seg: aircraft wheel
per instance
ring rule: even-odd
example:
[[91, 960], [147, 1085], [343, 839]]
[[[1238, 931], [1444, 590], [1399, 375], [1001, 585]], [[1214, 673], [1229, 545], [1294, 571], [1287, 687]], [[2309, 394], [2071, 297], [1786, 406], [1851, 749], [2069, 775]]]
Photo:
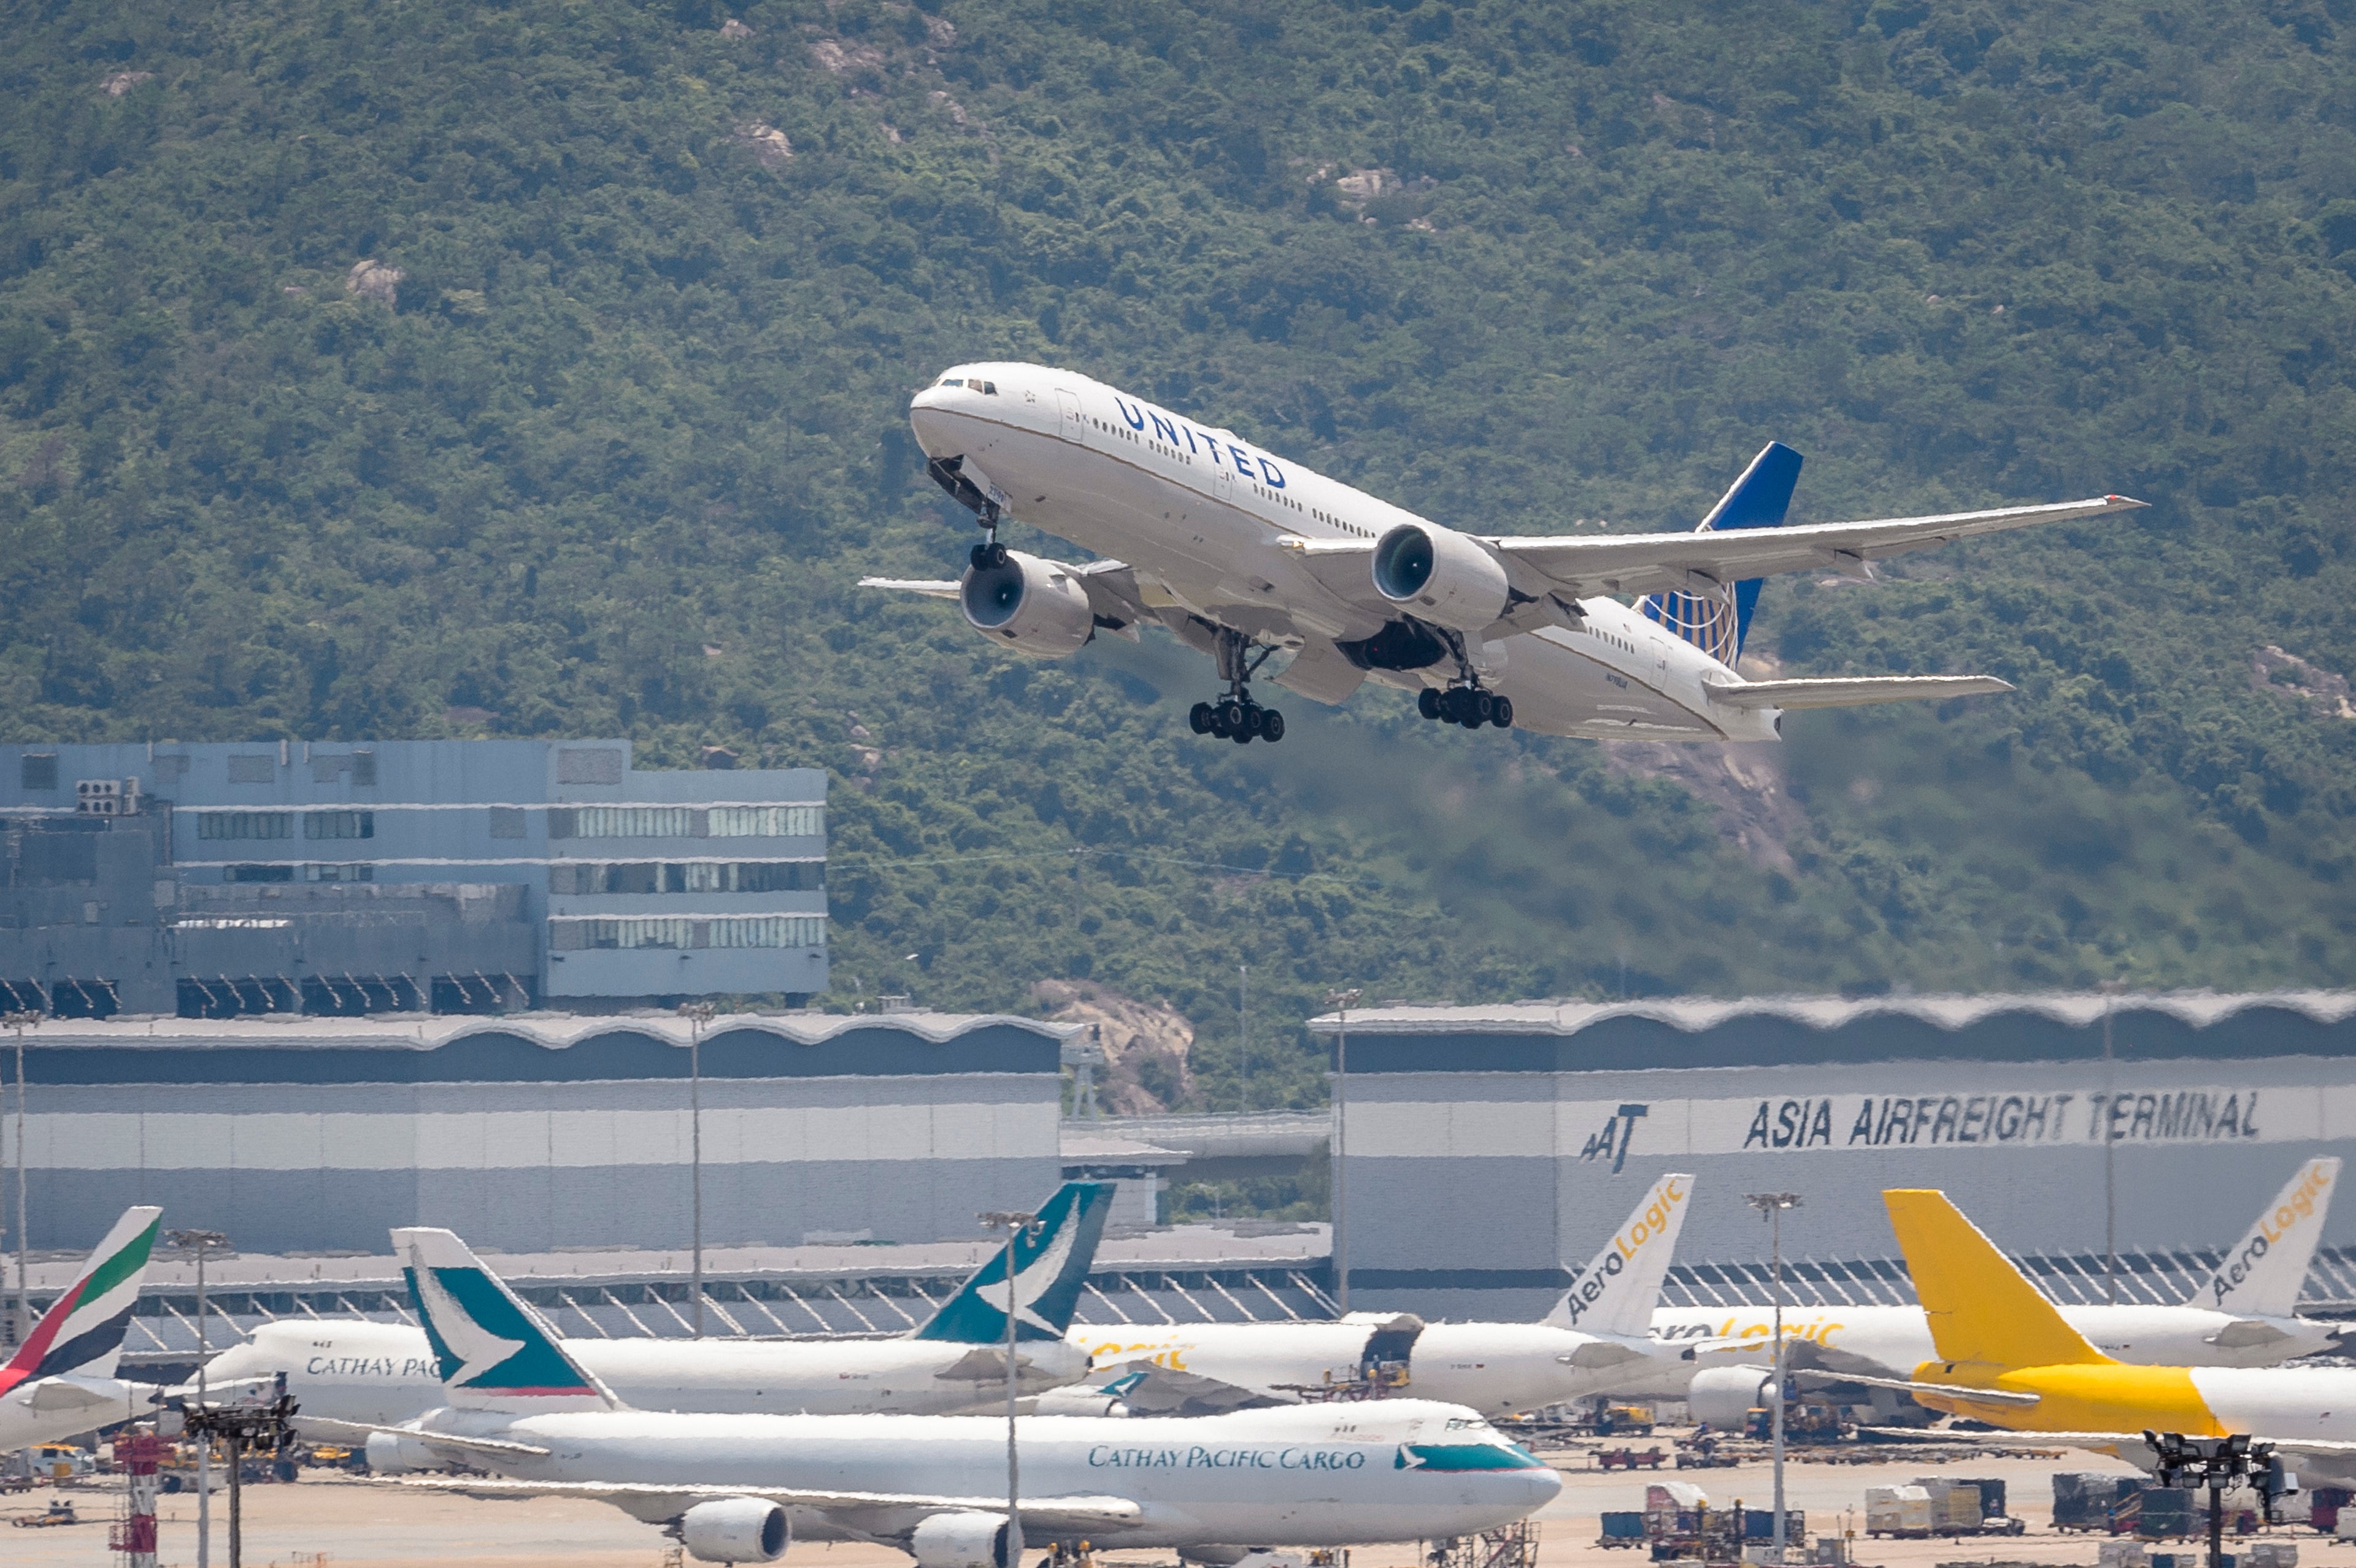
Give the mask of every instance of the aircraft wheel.
[[1274, 709], [1268, 709], [1263, 712], [1260, 726], [1261, 738], [1272, 743], [1279, 741], [1283, 738], [1285, 731], [1285, 721], [1280, 712]]
[[1502, 730], [1513, 728], [1514, 720], [1514, 706], [1510, 699], [1499, 695], [1494, 700], [1491, 719], [1492, 725]]
[[1417, 698], [1418, 710], [1424, 719], [1433, 720], [1440, 719], [1442, 711], [1441, 692], [1427, 687], [1419, 689]]
[[1213, 725], [1213, 707], [1209, 702], [1198, 701], [1189, 710], [1189, 724], [1193, 731], [1198, 735], [1211, 733]]

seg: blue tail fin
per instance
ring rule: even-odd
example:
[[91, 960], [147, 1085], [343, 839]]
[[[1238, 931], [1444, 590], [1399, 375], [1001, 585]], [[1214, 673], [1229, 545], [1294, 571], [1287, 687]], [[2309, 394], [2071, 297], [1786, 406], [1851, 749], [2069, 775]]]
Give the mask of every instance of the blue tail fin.
[[[1708, 593], [1679, 592], [1647, 595], [1638, 603], [1640, 611], [1676, 635], [1697, 645], [1730, 667], [1738, 660], [1762, 583], [1752, 578]], [[1779, 442], [1769, 442], [1697, 529], [1706, 531], [1780, 527], [1783, 523], [1803, 462], [1802, 454]]]
[[974, 1344], [1003, 1343], [1005, 1338], [1007, 1304], [1012, 1294], [1018, 1340], [1061, 1339], [1068, 1328], [1109, 1211], [1115, 1182], [1066, 1182], [1039, 1212], [1039, 1231], [1015, 1240], [1013, 1292], [1006, 1285], [1006, 1253], [1002, 1245], [911, 1338]]

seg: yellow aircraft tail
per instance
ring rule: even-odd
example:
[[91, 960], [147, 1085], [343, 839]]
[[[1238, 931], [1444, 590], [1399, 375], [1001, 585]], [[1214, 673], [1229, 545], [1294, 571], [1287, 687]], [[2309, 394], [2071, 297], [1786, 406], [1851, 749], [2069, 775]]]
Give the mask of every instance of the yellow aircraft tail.
[[1884, 1201], [1926, 1316], [1940, 1360], [1950, 1364], [1977, 1363], [2002, 1371], [2040, 1366], [2108, 1362], [2110, 1359], [2094, 1348], [1945, 1196], [1935, 1189], [1887, 1189]]

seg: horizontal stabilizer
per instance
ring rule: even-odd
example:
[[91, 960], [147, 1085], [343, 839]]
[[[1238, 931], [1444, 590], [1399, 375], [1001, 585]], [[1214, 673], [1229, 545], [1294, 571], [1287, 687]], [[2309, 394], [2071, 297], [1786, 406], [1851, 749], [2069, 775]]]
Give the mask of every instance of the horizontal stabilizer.
[[1855, 706], [1908, 700], [1942, 700], [1955, 697], [2007, 694], [2017, 688], [2000, 678], [1986, 676], [1922, 676], [1783, 679], [1752, 682], [1705, 682], [1705, 688], [1712, 700], [1742, 709], [1771, 708], [1791, 710]]
[[961, 583], [956, 580], [905, 580], [869, 576], [859, 579], [858, 586], [916, 593], [937, 598], [955, 600], [959, 597]]

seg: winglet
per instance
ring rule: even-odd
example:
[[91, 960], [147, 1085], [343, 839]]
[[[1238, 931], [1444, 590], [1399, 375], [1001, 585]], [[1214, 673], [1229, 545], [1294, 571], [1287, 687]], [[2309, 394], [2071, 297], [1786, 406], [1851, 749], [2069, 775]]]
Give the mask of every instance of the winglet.
[[1663, 1176], [1543, 1321], [1555, 1327], [1642, 1339], [1647, 1338], [1695, 1179], [1690, 1174], [1675, 1173]]
[[[1066, 1181], [1040, 1211], [1038, 1234], [1019, 1236], [1015, 1242], [1014, 1306], [1018, 1342], [1061, 1339], [1067, 1330], [1108, 1218], [1116, 1183], [1106, 1181]], [[911, 1338], [956, 1343], [996, 1344], [1004, 1342], [1009, 1293], [1005, 1279], [1006, 1251], [1002, 1244]]]
[[394, 1228], [391, 1239], [453, 1407], [529, 1413], [586, 1408], [622, 1409], [613, 1393], [562, 1350], [561, 1337], [450, 1231], [432, 1228]]
[[2295, 1174], [2222, 1261], [2214, 1275], [2196, 1291], [2188, 1305], [2251, 1316], [2282, 1317], [2296, 1317], [2297, 1298], [2321, 1236], [2341, 1163], [2338, 1157], [2311, 1159]]
[[127, 1208], [96, 1247], [71, 1285], [56, 1300], [0, 1372], [0, 1392], [30, 1381], [72, 1372], [99, 1377], [113, 1377], [139, 1288], [151, 1255], [162, 1210], [150, 1205]]
[[2105, 1363], [2112, 1360], [2094, 1349], [1952, 1202], [1944, 1192], [1933, 1189], [1886, 1189], [1884, 1201], [1929, 1324], [1939, 1359], [1952, 1366], [1975, 1364], [2000, 1371], [2051, 1365]]

